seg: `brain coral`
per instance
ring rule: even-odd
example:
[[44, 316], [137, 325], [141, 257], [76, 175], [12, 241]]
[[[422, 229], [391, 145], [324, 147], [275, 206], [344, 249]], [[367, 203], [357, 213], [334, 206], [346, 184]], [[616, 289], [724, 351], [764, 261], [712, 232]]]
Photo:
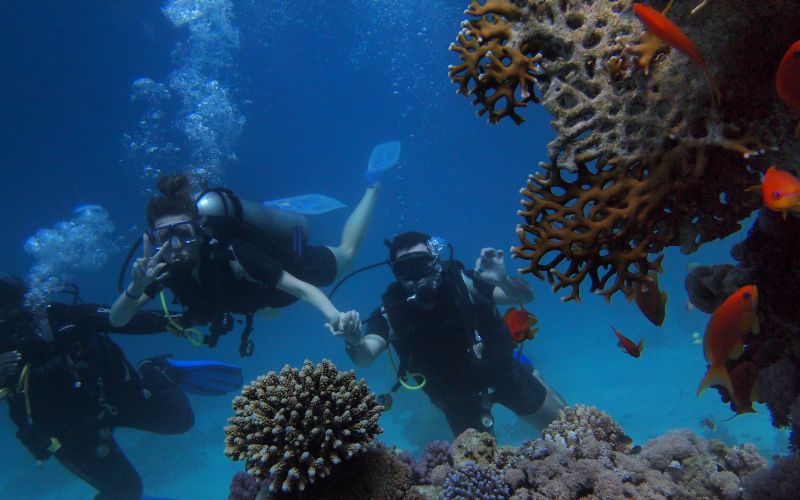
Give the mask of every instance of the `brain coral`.
[[304, 490], [309, 483], [329, 475], [335, 465], [364, 449], [382, 429], [378, 425], [381, 408], [363, 380], [356, 381], [353, 371], [339, 372], [330, 361], [324, 360], [315, 367], [308, 359], [300, 370], [285, 365], [279, 374], [270, 371], [244, 387], [240, 395], [233, 400], [234, 415], [226, 428], [225, 454], [235, 460], [245, 460], [247, 472], [258, 479], [270, 479], [270, 490], [294, 491]]
[[[691, 2], [677, 2], [668, 15], [699, 47], [722, 93], [721, 106], [715, 106], [703, 73], [688, 57], [663, 45], [648, 45], [642, 25], [631, 11], [632, 0], [486, 0], [484, 4], [472, 0], [466, 14], [470, 15], [450, 49], [458, 53], [462, 63], [450, 67], [450, 77], [493, 123], [508, 115], [520, 124], [518, 109], [531, 102], [540, 103], [552, 114], [556, 137], [548, 144], [548, 160], [540, 165], [543, 171], [529, 177], [520, 214], [526, 220], [517, 230], [521, 243], [514, 256], [531, 261], [525, 271], [549, 280], [557, 289], [572, 289], [565, 299], [580, 299], [580, 285], [588, 276], [591, 289], [609, 298], [618, 290], [630, 297], [633, 283], [643, 281], [650, 270], [660, 270], [661, 251], [671, 245], [689, 253], [705, 242], [729, 235], [759, 203], [758, 197], [743, 191], [758, 182], [758, 173], [773, 161], [783, 164], [800, 159], [800, 145], [790, 139], [796, 119], [779, 100], [774, 89], [774, 74], [783, 51], [800, 36], [800, 12], [794, 0], [713, 2], [693, 16]], [[666, 0], [649, 3], [657, 7], [666, 5]]]

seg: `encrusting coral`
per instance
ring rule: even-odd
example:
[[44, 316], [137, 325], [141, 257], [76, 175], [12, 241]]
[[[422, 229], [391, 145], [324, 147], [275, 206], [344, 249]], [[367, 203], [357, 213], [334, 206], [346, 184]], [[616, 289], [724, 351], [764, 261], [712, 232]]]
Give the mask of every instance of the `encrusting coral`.
[[713, 2], [692, 17], [688, 2], [676, 2], [668, 16], [698, 45], [722, 93], [720, 107], [715, 106], [702, 70], [678, 50], [660, 49], [646, 70], [641, 66], [643, 26], [631, 11], [632, 0], [471, 0], [465, 21], [451, 49], [459, 54], [462, 64], [451, 66], [450, 75], [462, 94], [470, 95], [493, 124], [507, 115], [520, 124], [519, 108], [531, 102], [542, 104], [552, 115], [556, 136], [548, 145], [549, 160], [540, 165], [543, 171], [529, 177], [520, 214], [526, 220], [517, 230], [521, 243], [514, 256], [530, 261], [524, 271], [549, 280], [558, 289], [569, 288], [566, 300], [580, 300], [580, 285], [588, 276], [591, 290], [609, 298], [619, 290], [630, 298], [634, 282], [644, 282], [650, 269], [659, 271], [663, 248], [678, 245], [687, 254], [704, 243], [731, 234], [760, 201], [745, 191], [771, 163], [800, 163], [800, 145], [791, 140], [795, 118], [775, 94], [774, 75], [782, 52], [800, 36], [800, 12], [794, 0]]
[[300, 370], [286, 366], [279, 373], [269, 372], [244, 387], [239, 395], [233, 400], [234, 416], [229, 418], [226, 428], [225, 454], [233, 459], [246, 461], [246, 472], [258, 479], [269, 479], [271, 490], [292, 491], [303, 490], [310, 484], [330, 474], [336, 465], [365, 449], [375, 436], [382, 431], [378, 424], [381, 408], [363, 380], [356, 381], [353, 371], [340, 372], [330, 361], [324, 360], [315, 367], [308, 359]]
[[542, 432], [543, 440], [554, 442], [571, 451], [577, 459], [584, 458], [596, 458], [602, 455], [607, 456], [611, 451], [626, 452], [630, 450], [631, 439], [626, 435], [621, 427], [607, 414], [594, 407], [577, 404], [559, 411], [559, 418], [547, 426]]

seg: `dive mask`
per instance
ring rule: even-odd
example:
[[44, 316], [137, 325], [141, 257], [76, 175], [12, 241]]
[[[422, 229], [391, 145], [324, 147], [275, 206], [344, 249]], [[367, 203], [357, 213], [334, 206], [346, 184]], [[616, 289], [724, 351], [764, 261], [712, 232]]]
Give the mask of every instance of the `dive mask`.
[[421, 251], [408, 253], [401, 256], [391, 263], [391, 267], [398, 280], [405, 281], [416, 281], [429, 275], [436, 271], [438, 260], [435, 256], [428, 252]]
[[194, 221], [189, 220], [172, 224], [165, 225], [154, 228], [149, 231], [149, 235], [159, 248], [168, 243], [174, 248], [178, 248], [182, 246], [186, 246], [196, 241], [199, 234], [199, 225]]

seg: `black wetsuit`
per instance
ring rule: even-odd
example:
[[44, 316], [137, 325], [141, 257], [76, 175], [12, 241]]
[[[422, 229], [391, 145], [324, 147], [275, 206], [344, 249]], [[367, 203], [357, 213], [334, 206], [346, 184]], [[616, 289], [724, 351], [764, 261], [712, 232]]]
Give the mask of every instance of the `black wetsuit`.
[[[453, 433], [457, 435], [470, 427], [481, 430], [492, 430], [482, 424], [482, 416], [489, 414], [492, 403], [501, 403], [519, 415], [527, 415], [536, 412], [545, 401], [546, 388], [513, 357], [514, 344], [501, 318], [492, 298], [494, 287], [474, 278], [474, 273], [468, 270], [465, 274], [472, 279], [477, 293], [472, 299], [461, 275], [462, 265], [453, 261], [445, 263], [441, 283], [433, 309], [425, 310], [407, 299], [409, 293], [398, 283], [392, 283], [382, 297], [383, 308], [387, 315], [373, 314], [365, 327], [367, 333], [380, 335], [394, 346], [400, 359], [400, 370], [409, 373], [422, 373], [427, 380], [424, 390], [432, 402], [443, 410]], [[480, 359], [473, 348], [480, 340], [483, 346]]]
[[[22, 356], [16, 376], [6, 382], [13, 393], [8, 399], [11, 418], [20, 427], [16, 435], [37, 459], [44, 460], [52, 454], [46, 448], [55, 437], [61, 446], [53, 455], [68, 469], [98, 490], [97, 499], [140, 499], [142, 492], [141, 478], [114, 440], [112, 432], [115, 427], [127, 427], [163, 434], [178, 434], [188, 431], [194, 423], [194, 416], [188, 400], [182, 391], [160, 373], [153, 370], [141, 374], [128, 362], [119, 346], [108, 338], [107, 332], [127, 334], [151, 334], [165, 331], [167, 322], [162, 313], [147, 311], [140, 312], [124, 327], [112, 327], [107, 306], [53, 304], [46, 309], [52, 334], [42, 332], [31, 322], [28, 331], [0, 332], [0, 352], [19, 351]], [[26, 387], [23, 372], [28, 365], [27, 394], [17, 390]]]
[[[298, 279], [319, 287], [331, 284], [336, 277], [337, 265], [333, 252], [327, 247], [305, 245], [299, 255], [282, 245], [259, 242], [259, 247], [241, 240], [234, 240], [226, 246], [212, 239], [203, 243], [198, 271], [199, 281], [193, 277], [189, 268], [170, 273], [168, 277], [148, 287], [144, 292], [150, 297], [156, 297], [162, 288], [169, 288], [184, 308], [183, 325], [218, 325], [226, 323], [226, 314], [250, 314], [265, 307], [280, 308], [294, 303], [297, 298], [275, 288], [285, 270]], [[237, 262], [248, 276], [237, 275], [233, 267]]]

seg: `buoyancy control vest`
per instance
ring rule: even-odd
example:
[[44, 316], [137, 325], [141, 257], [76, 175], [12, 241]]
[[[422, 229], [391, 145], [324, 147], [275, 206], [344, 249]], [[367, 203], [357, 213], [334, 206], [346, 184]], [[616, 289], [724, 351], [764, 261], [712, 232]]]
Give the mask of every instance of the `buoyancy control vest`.
[[464, 267], [460, 262], [452, 260], [443, 262], [442, 282], [433, 307], [428, 311], [407, 300], [408, 292], [397, 282], [392, 283], [382, 297], [382, 303], [393, 333], [389, 340], [397, 351], [400, 361], [397, 375], [403, 375], [406, 371], [422, 373], [427, 379], [425, 390], [432, 398], [441, 399], [480, 392], [491, 378], [492, 372], [506, 366], [512, 359], [513, 345], [492, 298], [479, 293], [472, 296], [461, 274]]

